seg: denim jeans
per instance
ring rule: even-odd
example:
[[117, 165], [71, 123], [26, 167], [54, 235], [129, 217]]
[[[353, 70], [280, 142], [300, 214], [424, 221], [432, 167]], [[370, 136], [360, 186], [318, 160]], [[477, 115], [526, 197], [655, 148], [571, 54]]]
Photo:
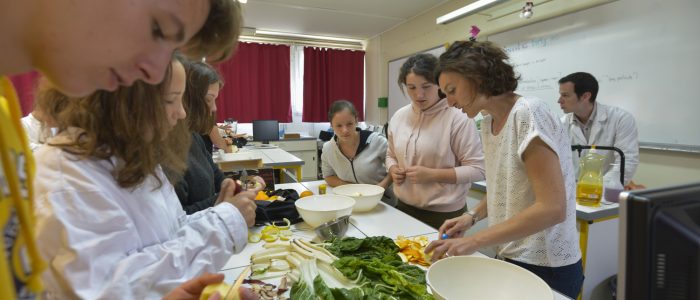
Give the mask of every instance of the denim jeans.
[[581, 260], [573, 264], [560, 267], [549, 267], [532, 265], [505, 258], [505, 261], [512, 263], [528, 270], [540, 277], [553, 289], [573, 299], [576, 299], [581, 289], [584, 278], [582, 264]]

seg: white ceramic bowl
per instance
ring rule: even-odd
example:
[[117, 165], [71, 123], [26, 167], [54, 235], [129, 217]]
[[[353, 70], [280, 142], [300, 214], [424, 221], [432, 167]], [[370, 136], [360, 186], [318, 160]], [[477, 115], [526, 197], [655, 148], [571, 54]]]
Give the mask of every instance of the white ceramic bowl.
[[426, 280], [435, 298], [439, 300], [447, 299], [451, 300], [458, 299], [472, 299], [509, 300], [513, 299], [526, 300], [545, 300], [554, 298], [551, 288], [539, 277], [527, 270], [511, 263], [491, 258], [468, 256], [456, 256], [443, 259], [431, 265], [426, 276]]
[[350, 197], [339, 195], [327, 194], [325, 195], [313, 195], [298, 199], [295, 203], [297, 210], [306, 223], [315, 228], [327, 222], [339, 217], [351, 214], [353, 206], [355, 205], [355, 200]]
[[377, 185], [363, 184], [347, 184], [332, 188], [332, 193], [340, 195], [352, 197], [356, 202], [352, 212], [365, 212], [373, 209], [380, 201], [384, 193], [385, 189]]

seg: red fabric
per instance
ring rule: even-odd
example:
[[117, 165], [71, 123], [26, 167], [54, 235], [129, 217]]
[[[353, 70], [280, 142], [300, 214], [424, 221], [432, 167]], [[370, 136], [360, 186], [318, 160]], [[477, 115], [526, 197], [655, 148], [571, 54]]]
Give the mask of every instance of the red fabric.
[[21, 108], [23, 115], [27, 115], [33, 110], [34, 96], [34, 92], [37, 86], [40, 75], [37, 71], [33, 71], [31, 72], [22, 74], [9, 77], [13, 84], [18, 95], [20, 103]]
[[358, 112], [358, 120], [364, 120], [364, 51], [341, 50], [331, 49], [318, 49], [308, 47], [304, 48], [304, 100], [302, 121], [307, 122], [328, 122], [328, 111], [330, 106], [334, 101], [342, 99], [347, 100], [354, 104]]
[[216, 66], [225, 80], [225, 84], [217, 100], [217, 119], [220, 123], [226, 118], [233, 118], [242, 123], [249, 123], [257, 119], [273, 119], [282, 122], [292, 122], [290, 80], [290, 47], [285, 45], [274, 45], [251, 43], [240, 43], [237, 51], [231, 59]]

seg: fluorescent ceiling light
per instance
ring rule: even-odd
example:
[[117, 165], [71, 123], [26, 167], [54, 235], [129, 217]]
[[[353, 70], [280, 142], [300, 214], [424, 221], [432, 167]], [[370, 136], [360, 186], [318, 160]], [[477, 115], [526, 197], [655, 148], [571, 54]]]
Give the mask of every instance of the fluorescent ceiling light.
[[499, 3], [499, 2], [503, 2], [506, 0], [479, 0], [468, 5], [449, 13], [437, 18], [436, 20], [436, 24], [446, 24], [473, 13]]
[[238, 0], [238, 2], [243, 3], [243, 4], [247, 3], [247, 0]]
[[255, 33], [257, 35], [265, 35], [283, 37], [288, 37], [308, 39], [318, 40], [337, 41], [343, 42], [362, 43], [364, 40], [355, 39], [334, 37], [313, 35], [293, 33], [280, 32], [263, 30], [256, 30]]

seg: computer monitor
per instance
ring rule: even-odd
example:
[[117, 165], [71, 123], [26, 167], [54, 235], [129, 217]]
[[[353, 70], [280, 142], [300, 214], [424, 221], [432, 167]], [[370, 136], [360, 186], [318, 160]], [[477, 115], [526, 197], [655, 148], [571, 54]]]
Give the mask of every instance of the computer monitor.
[[275, 141], [279, 140], [279, 124], [277, 120], [253, 120], [253, 140], [261, 142], [264, 144], [269, 144], [269, 141]]
[[620, 198], [620, 248], [617, 295], [618, 299], [652, 300], [663, 299], [700, 299], [700, 183], [635, 192], [623, 193]]

